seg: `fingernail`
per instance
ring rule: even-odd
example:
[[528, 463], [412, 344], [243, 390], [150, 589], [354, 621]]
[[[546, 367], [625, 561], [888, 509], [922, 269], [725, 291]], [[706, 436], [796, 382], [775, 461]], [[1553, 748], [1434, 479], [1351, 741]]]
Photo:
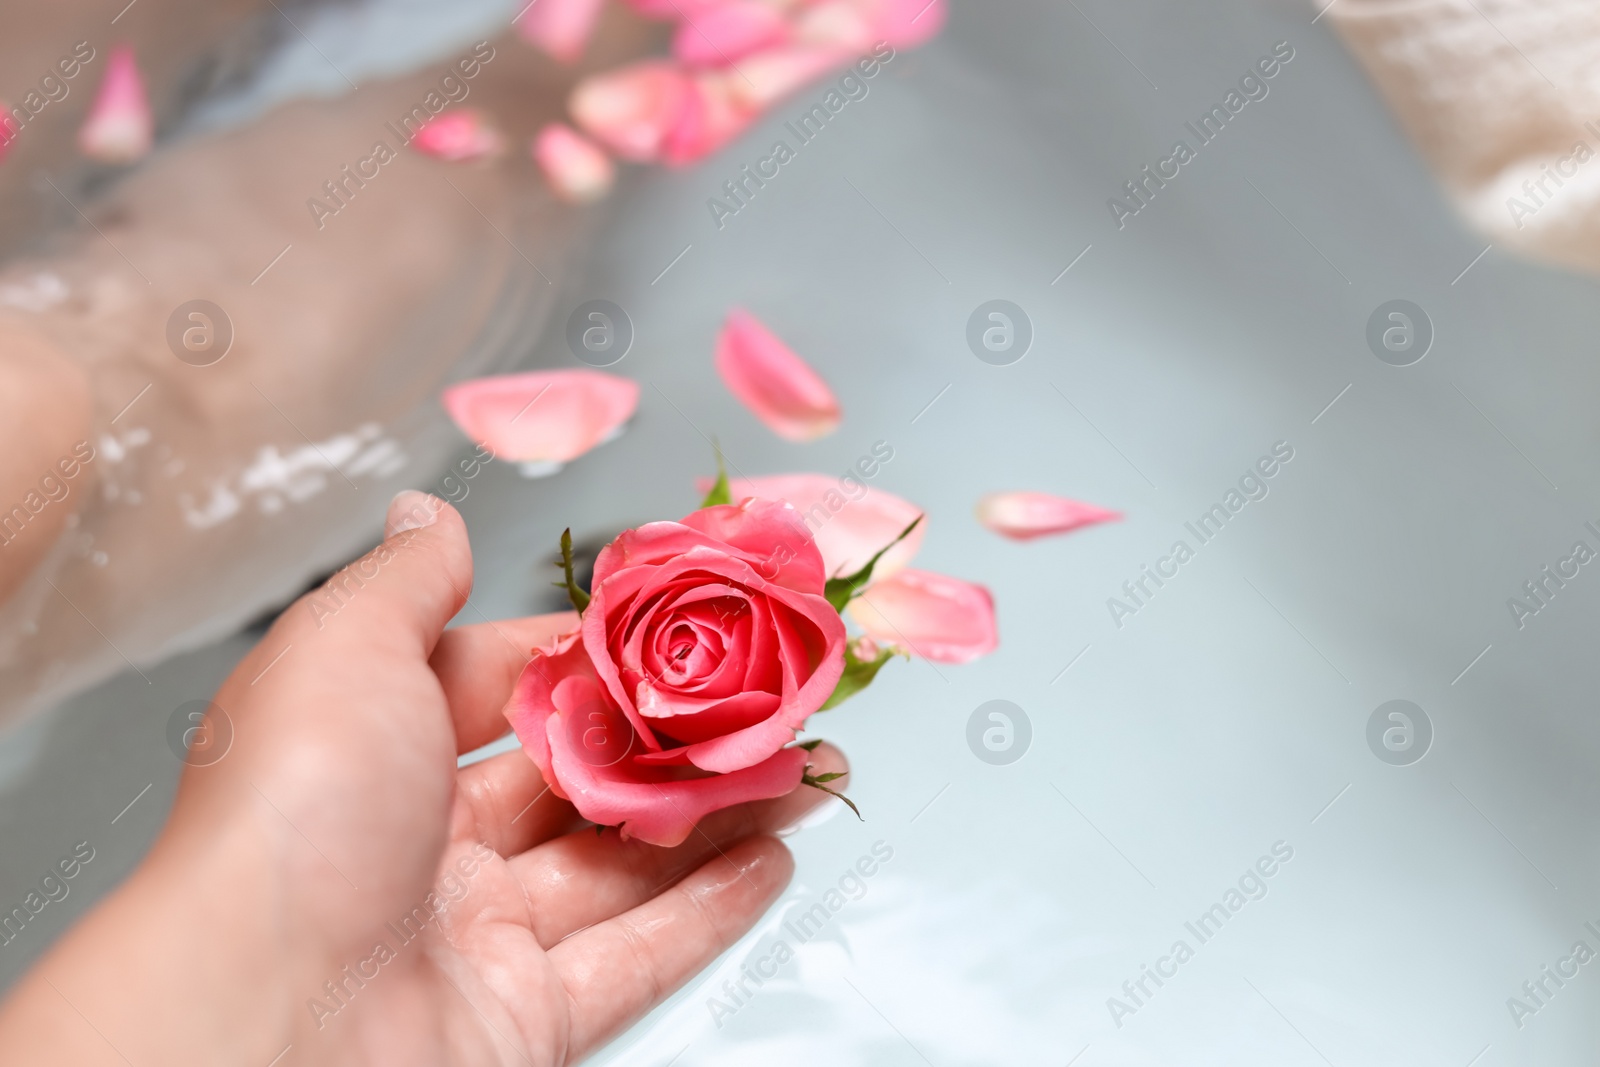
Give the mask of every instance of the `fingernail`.
[[390, 503], [386, 517], [385, 538], [391, 538], [401, 533], [431, 526], [437, 519], [442, 502], [428, 494], [414, 490], [404, 490], [397, 494]]

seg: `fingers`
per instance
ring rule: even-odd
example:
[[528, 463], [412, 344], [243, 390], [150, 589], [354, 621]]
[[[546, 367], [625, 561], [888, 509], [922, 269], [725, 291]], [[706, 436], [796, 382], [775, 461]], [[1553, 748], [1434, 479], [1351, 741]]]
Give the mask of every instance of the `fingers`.
[[458, 627], [443, 633], [429, 662], [447, 694], [456, 733], [458, 754], [468, 752], [505, 735], [511, 728], [502, 713], [517, 679], [530, 658], [532, 649], [576, 628], [580, 619], [574, 611]]
[[325, 640], [358, 639], [366, 646], [383, 646], [427, 659], [448, 622], [466, 601], [472, 582], [471, 552], [464, 523], [453, 507], [435, 497], [409, 490], [398, 494], [389, 506], [384, 542], [365, 556], [337, 572], [323, 586], [306, 595], [286, 614], [292, 627], [314, 627]]
[[548, 953], [565, 988], [571, 1005], [570, 1059], [576, 1061], [670, 994], [748, 931], [788, 884], [793, 872], [793, 859], [781, 842], [764, 835], [747, 840], [715, 858], [661, 896], [564, 941]]
[[453, 817], [451, 840], [483, 841], [502, 856], [512, 857], [553, 838], [578, 830], [585, 822], [572, 806], [549, 790], [535, 764], [520, 749], [497, 755], [458, 771], [457, 805]]
[[[841, 803], [819, 790], [802, 786], [782, 798], [729, 808], [706, 817], [683, 844], [668, 849], [620, 838], [614, 831], [600, 836], [586, 829], [549, 841], [511, 860], [511, 868], [533, 905], [533, 931], [540, 944], [548, 948], [578, 932], [645, 903], [673, 883], [753, 834], [773, 833], [793, 825], [822, 803]], [[846, 770], [846, 762], [839, 750], [823, 745], [812, 756], [818, 773]], [[830, 782], [830, 787], [842, 786], [847, 779]]]

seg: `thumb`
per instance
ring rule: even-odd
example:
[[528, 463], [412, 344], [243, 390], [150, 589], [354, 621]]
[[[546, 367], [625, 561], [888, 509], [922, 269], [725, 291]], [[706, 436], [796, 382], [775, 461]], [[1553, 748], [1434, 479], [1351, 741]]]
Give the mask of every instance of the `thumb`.
[[468, 599], [473, 579], [471, 552], [464, 523], [454, 508], [441, 499], [408, 489], [393, 498], [386, 517], [385, 540], [372, 551], [334, 574], [324, 585], [305, 596], [296, 608], [301, 616], [295, 624], [326, 632], [339, 628], [368, 642], [394, 643], [427, 659], [443, 630]]

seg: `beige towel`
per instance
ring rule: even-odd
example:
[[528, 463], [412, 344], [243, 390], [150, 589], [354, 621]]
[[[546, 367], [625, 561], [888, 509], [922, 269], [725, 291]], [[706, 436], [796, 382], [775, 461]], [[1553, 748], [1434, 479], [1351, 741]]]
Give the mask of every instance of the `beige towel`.
[[1600, 272], [1600, 0], [1335, 0], [1325, 13], [1366, 67], [1469, 221], [1500, 247], [1580, 269]]

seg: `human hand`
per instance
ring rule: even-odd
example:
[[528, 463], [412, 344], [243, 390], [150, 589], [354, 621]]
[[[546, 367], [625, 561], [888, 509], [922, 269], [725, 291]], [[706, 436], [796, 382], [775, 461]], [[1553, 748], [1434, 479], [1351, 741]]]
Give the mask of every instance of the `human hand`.
[[[576, 624], [571, 613], [443, 629], [467, 600], [472, 566], [464, 524], [451, 506], [420, 494], [404, 494], [393, 504], [385, 543], [288, 609], [216, 694], [234, 729], [226, 757], [185, 772], [168, 825], [144, 864], [24, 978], [0, 1013], [0, 1044], [24, 1062], [290, 1065], [324, 1063], [561, 1065], [575, 1062], [674, 990], [748, 930], [788, 882], [793, 860], [772, 834], [828, 798], [815, 789], [714, 814], [683, 845], [665, 850], [597, 832], [547, 789], [532, 761], [516, 750], [457, 771], [455, 757], [506, 733], [502, 709], [533, 645]], [[825, 746], [813, 755], [819, 770], [844, 770], [843, 757]]]

